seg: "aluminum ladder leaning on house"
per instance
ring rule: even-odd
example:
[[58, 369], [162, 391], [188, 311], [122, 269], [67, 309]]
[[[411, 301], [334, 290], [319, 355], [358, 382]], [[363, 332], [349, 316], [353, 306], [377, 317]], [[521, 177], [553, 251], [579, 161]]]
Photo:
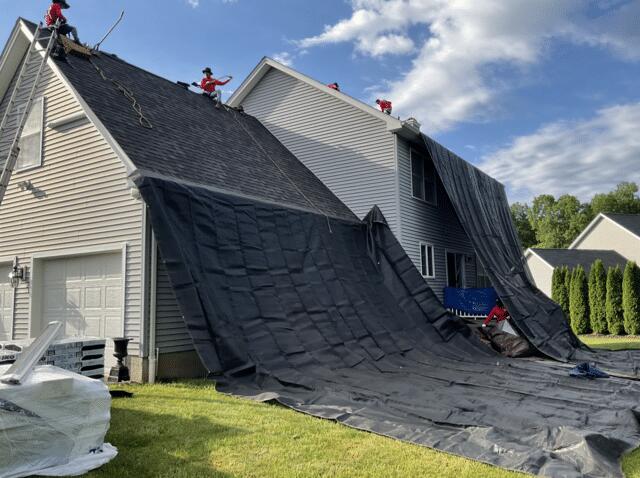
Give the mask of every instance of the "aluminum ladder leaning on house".
[[[0, 125], [0, 167], [2, 171], [0, 178], [0, 205], [1, 205], [18, 158], [19, 152], [19, 142], [31, 108], [40, 78], [46, 63], [57, 40], [57, 33], [55, 29], [44, 27], [40, 24], [36, 30], [22, 66]], [[40, 42], [47, 42], [46, 49]]]

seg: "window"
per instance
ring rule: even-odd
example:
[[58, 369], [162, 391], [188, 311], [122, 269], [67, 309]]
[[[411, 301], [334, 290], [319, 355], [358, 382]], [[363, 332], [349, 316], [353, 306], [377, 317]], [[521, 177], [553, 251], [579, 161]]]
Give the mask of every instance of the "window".
[[476, 258], [477, 276], [477, 282], [476, 287], [481, 288], [491, 288], [492, 284], [488, 275], [484, 267], [478, 258]]
[[[27, 169], [40, 166], [42, 162], [42, 141], [44, 110], [44, 99], [40, 98], [33, 102], [19, 142], [20, 151], [18, 157], [16, 165], [16, 171]], [[18, 111], [22, 114], [26, 105], [18, 106]]]
[[465, 288], [465, 255], [460, 253], [450, 252], [446, 252], [447, 270], [447, 286], [455, 288]]
[[436, 196], [436, 175], [434, 166], [427, 156], [419, 153], [412, 149], [411, 152], [412, 184], [412, 196], [435, 205], [437, 201]]
[[435, 254], [433, 245], [424, 243], [420, 243], [420, 270], [423, 277], [432, 279], [435, 278]]

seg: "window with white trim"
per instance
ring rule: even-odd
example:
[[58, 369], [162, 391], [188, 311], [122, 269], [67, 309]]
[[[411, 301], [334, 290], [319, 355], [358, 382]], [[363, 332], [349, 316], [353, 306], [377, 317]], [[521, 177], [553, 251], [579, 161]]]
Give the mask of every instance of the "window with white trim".
[[[33, 101], [19, 142], [20, 151], [18, 156], [15, 170], [18, 171], [41, 166], [42, 162], [42, 149], [43, 137], [44, 115], [44, 98], [40, 98]], [[17, 108], [21, 114], [24, 110], [26, 105], [22, 105]]]
[[432, 279], [435, 278], [435, 253], [434, 246], [430, 244], [421, 242], [419, 243], [420, 249], [420, 271], [423, 277]]
[[434, 166], [427, 155], [420, 153], [411, 148], [412, 189], [412, 193], [413, 197], [434, 205], [437, 203], [436, 182], [436, 174]]

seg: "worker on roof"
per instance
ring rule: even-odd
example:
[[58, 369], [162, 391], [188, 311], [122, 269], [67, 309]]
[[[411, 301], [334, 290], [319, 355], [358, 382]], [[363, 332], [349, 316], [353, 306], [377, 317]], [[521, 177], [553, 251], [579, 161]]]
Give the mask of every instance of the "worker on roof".
[[212, 75], [212, 71], [210, 67], [206, 67], [203, 71], [205, 77], [201, 80], [200, 87], [205, 95], [215, 100], [217, 104], [216, 105], [218, 108], [221, 103], [221, 90], [216, 90], [216, 86], [222, 86], [227, 84], [234, 77], [228, 76], [226, 80], [222, 81], [213, 77]]
[[388, 115], [391, 115], [392, 111], [392, 104], [390, 101], [383, 99], [376, 99], [376, 102], [380, 108], [382, 112]]
[[497, 323], [510, 319], [510, 315], [500, 298], [498, 298], [494, 307], [490, 312], [484, 321], [481, 327], [486, 327], [495, 317]]
[[55, 27], [57, 24], [57, 30], [58, 34], [66, 36], [71, 34], [75, 42], [79, 44], [80, 42], [76, 28], [68, 24], [66, 19], [61, 10], [70, 8], [69, 4], [64, 0], [53, 0], [45, 16], [45, 22], [48, 27]]
[[335, 82], [328, 85], [327, 84], [328, 88], [338, 91], [340, 91], [339, 83]]

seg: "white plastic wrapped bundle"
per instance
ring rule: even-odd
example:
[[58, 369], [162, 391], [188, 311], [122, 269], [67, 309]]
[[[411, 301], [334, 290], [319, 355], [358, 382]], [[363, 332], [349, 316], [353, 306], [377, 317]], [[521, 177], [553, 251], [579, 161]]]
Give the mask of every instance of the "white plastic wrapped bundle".
[[[36, 474], [52, 476], [68, 476], [82, 474], [107, 462], [117, 454], [116, 449], [103, 443], [110, 421], [110, 395], [104, 383], [53, 366], [37, 366], [21, 385], [7, 385], [0, 382], [0, 478], [16, 478]], [[0, 377], [8, 367], [0, 365]]]

